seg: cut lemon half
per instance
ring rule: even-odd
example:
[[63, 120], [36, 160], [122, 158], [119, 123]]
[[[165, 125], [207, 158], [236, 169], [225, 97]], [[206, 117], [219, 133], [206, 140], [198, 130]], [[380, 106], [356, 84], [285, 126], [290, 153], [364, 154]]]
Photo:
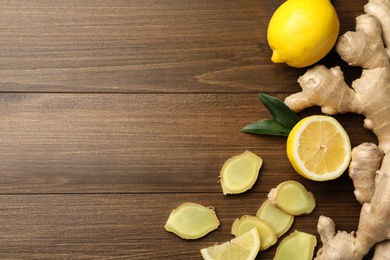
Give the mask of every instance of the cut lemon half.
[[301, 175], [312, 180], [319, 181], [332, 180], [342, 175], [347, 168], [351, 159], [351, 147], [349, 137], [344, 129], [337, 120], [330, 116], [309, 116], [298, 122], [291, 131], [287, 140], [287, 156], [295, 170]]
[[255, 259], [260, 249], [260, 237], [257, 228], [254, 228], [249, 231], [231, 240], [224, 243], [206, 248], [200, 250], [202, 256], [204, 260], [219, 260], [230, 259], [251, 260]]

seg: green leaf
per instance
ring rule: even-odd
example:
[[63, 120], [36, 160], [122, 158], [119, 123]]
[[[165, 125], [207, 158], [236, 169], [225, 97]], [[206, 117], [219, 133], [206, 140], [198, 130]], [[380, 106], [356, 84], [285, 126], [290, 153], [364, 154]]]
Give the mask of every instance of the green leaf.
[[285, 127], [279, 123], [274, 119], [264, 119], [252, 123], [242, 128], [241, 131], [245, 133], [262, 134], [280, 136], [288, 136], [291, 130]]
[[288, 129], [292, 129], [295, 125], [295, 124], [299, 122], [300, 118], [286, 105], [283, 102], [276, 98], [267, 95], [260, 92], [259, 97], [261, 101], [272, 115], [278, 123]]

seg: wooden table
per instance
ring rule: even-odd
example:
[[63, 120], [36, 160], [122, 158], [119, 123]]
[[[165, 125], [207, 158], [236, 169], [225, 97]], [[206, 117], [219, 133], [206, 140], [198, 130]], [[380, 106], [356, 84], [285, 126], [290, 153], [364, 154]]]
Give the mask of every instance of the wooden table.
[[[270, 62], [271, 51], [267, 44], [266, 33], [270, 16], [284, 0], [169, 0], [66, 0], [60, 1], [38, 0], [9, 0], [0, 2], [0, 206], [0, 259], [201, 259], [199, 249], [231, 239], [230, 228], [234, 219], [246, 214], [255, 214], [270, 189], [283, 181], [291, 179], [299, 181], [314, 193], [318, 204], [313, 214], [297, 218], [292, 228], [317, 235], [316, 228], [317, 219], [322, 214], [332, 217], [340, 229], [348, 231], [356, 230], [360, 208], [353, 195], [352, 182], [346, 174], [337, 180], [321, 183], [306, 180], [295, 173], [286, 157], [284, 137], [257, 136], [239, 132], [242, 127], [254, 121], [270, 116], [256, 96], [261, 92], [283, 99], [300, 89], [296, 79], [306, 71]], [[219, 229], [198, 240], [185, 241], [163, 229], [171, 209], [186, 201], [214, 206], [221, 223]], [[219, 172], [225, 160], [246, 150], [250, 150], [265, 159], [259, 178], [251, 191], [238, 195], [223, 196], [219, 182]], [[364, 141], [376, 142], [375, 136], [363, 127], [363, 116], [349, 114], [336, 116], [350, 135], [353, 147]], [[356, 16], [362, 13], [366, 1], [333, 0], [341, 21], [341, 33], [354, 29]], [[321, 63], [328, 66], [341, 66], [349, 82], [359, 77], [360, 69], [349, 67], [332, 51]], [[259, 259], [272, 259], [277, 246], [259, 254]], [[317, 107], [300, 113], [300, 117], [321, 113]]]

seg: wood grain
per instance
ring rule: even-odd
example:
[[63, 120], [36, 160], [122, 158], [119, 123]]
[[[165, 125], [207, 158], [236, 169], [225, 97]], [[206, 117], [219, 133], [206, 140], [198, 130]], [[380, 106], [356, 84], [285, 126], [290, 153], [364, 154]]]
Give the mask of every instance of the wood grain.
[[[196, 1], [178, 0], [66, 0], [60, 1], [38, 0], [8, 0], [0, 2], [0, 201], [0, 259], [200, 259], [199, 249], [231, 239], [230, 228], [234, 219], [244, 214], [255, 214], [270, 189], [282, 181], [292, 179], [302, 182], [316, 197], [318, 206], [312, 215], [297, 218], [293, 228], [316, 234], [316, 221], [321, 214], [332, 217], [340, 229], [351, 231], [356, 229], [360, 207], [354, 198], [352, 182], [346, 174], [335, 181], [320, 183], [304, 179], [295, 173], [286, 157], [284, 137], [257, 136], [239, 132], [242, 127], [254, 121], [271, 116], [256, 97], [261, 91], [282, 99], [300, 89], [296, 79], [306, 71], [270, 62], [271, 51], [267, 44], [266, 31], [270, 16], [283, 1], [227, 0]], [[221, 222], [219, 229], [199, 240], [186, 242], [162, 228], [171, 210], [186, 200], [214, 206]], [[225, 159], [249, 149], [265, 159], [258, 180], [249, 192], [235, 196], [223, 196], [218, 182], [219, 172]], [[363, 116], [347, 114], [336, 116], [349, 133], [353, 147], [365, 141], [377, 142], [375, 136], [363, 127]], [[362, 13], [365, 1], [333, 0], [341, 21], [341, 33], [354, 28], [356, 16]], [[348, 83], [359, 77], [360, 69], [348, 67], [333, 51], [320, 62], [328, 66], [341, 66]], [[275, 246], [259, 255], [258, 259], [273, 259]], [[321, 113], [317, 107], [300, 113], [300, 117]]]
[[[284, 66], [275, 66], [268, 61], [272, 51], [267, 47], [266, 31], [269, 19], [273, 12], [284, 1], [218, 1], [183, 1], [179, 0], [161, 1], [154, 0], [130, 1], [126, 0], [82, 1], [65, 0], [57, 3], [45, 0], [36, 1], [4, 1], [0, 3], [0, 56], [2, 61], [0, 65], [0, 86], [2, 91], [23, 92], [180, 92], [249, 92], [265, 91], [270, 92], [287, 91], [291, 92], [296, 80], [303, 70], [292, 70]], [[361, 12], [364, 1], [360, 0], [349, 3], [345, 1], [333, 1], [343, 19], [341, 32], [354, 28], [354, 17]]]
[[[208, 193], [179, 193], [175, 194], [98, 194], [85, 195], [75, 194], [51, 195], [1, 195], [0, 201], [3, 206], [0, 212], [0, 223], [2, 227], [2, 234], [0, 241], [1, 259], [139, 259], [200, 259], [200, 248], [231, 239], [230, 228], [233, 221], [242, 214], [255, 214], [261, 204], [265, 199], [264, 194], [252, 193], [241, 196], [233, 196], [225, 199], [222, 194]], [[211, 233], [202, 239], [191, 241], [185, 241], [165, 231], [163, 227], [170, 212], [170, 208], [177, 207], [180, 202], [191, 201], [214, 206], [221, 224], [218, 230]], [[335, 192], [333, 200], [329, 200], [329, 195], [325, 193], [316, 194], [320, 203], [316, 211], [312, 215], [296, 218], [292, 228], [314, 233], [317, 219], [320, 211], [333, 217], [340, 227], [349, 231], [354, 230], [357, 224], [357, 208], [352, 206], [355, 202], [354, 197], [340, 192]], [[276, 246], [259, 254], [260, 259], [272, 259]]]

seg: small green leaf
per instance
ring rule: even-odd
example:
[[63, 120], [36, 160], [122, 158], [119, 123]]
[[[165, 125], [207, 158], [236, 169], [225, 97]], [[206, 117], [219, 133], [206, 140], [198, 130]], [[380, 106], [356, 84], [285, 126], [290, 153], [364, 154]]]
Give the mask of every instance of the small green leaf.
[[264, 119], [252, 123], [242, 128], [241, 131], [245, 133], [262, 134], [270, 135], [283, 136], [288, 136], [291, 130], [285, 127], [279, 123], [274, 119]]
[[299, 118], [290, 108], [281, 101], [278, 99], [261, 93], [260, 92], [259, 97], [261, 101], [269, 111], [278, 123], [288, 129], [292, 129], [295, 125], [295, 124], [299, 122]]

